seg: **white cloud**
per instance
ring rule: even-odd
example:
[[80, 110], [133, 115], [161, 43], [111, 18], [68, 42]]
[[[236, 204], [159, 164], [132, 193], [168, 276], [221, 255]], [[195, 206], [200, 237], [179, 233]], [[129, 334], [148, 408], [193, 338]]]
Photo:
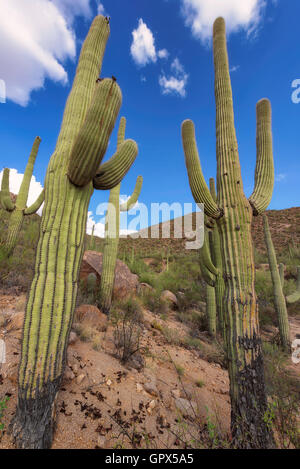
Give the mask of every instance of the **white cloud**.
[[94, 231], [94, 235], [99, 237], [103, 238], [105, 233], [105, 226], [104, 224], [99, 222], [97, 224], [95, 221], [93, 217], [92, 211], [88, 211], [87, 224], [86, 229], [86, 233], [90, 235], [91, 235], [94, 224], [95, 226]]
[[175, 58], [171, 65], [171, 69], [174, 74], [168, 77], [163, 73], [159, 78], [159, 83], [161, 87], [163, 94], [176, 94], [182, 97], [186, 97], [186, 87], [188, 76], [178, 58]]
[[0, 42], [3, 46], [0, 50], [0, 79], [4, 80], [6, 85], [6, 98], [25, 107], [29, 103], [31, 91], [43, 88], [46, 78], [64, 84], [68, 82], [67, 72], [62, 64], [66, 59], [74, 59], [76, 54], [75, 35], [72, 26], [75, 16], [80, 15], [90, 17], [92, 13], [89, 4], [89, 0], [25, 0], [9, 0], [0, 0]]
[[98, 2], [97, 9], [97, 14], [100, 15], [106, 15], [104, 5], [100, 2]]
[[140, 17], [137, 29], [133, 30], [132, 33], [133, 39], [130, 50], [133, 59], [137, 65], [144, 66], [150, 62], [156, 62], [157, 58], [156, 55], [156, 51], [154, 43], [154, 37], [151, 30], [147, 26]]
[[277, 182], [281, 182], [285, 180], [286, 180], [287, 176], [287, 175], [283, 173], [278, 173], [280, 174], [275, 175], [275, 181]]
[[169, 51], [168, 53], [167, 49], [162, 49], [158, 51], [157, 54], [159, 58], [163, 59], [167, 59], [169, 55]]
[[231, 72], [229, 73], [233, 73], [237, 71], [240, 67], [239, 65], [235, 65], [237, 66], [232, 66], [229, 71]]
[[68, 23], [72, 23], [76, 15], [77, 16], [83, 16], [87, 18], [92, 17], [92, 10], [90, 6], [90, 0], [50, 0], [60, 11]]
[[[24, 174], [18, 173], [18, 169], [10, 169], [9, 178], [9, 188], [11, 193], [18, 195], [19, 191], [23, 178]], [[36, 200], [42, 191], [43, 187], [40, 182], [37, 181], [33, 174], [31, 181], [28, 195], [27, 206], [32, 205]], [[41, 216], [43, 207], [43, 204], [37, 212], [37, 214]], [[3, 169], [0, 173], [0, 187], [1, 185], [3, 173]]]
[[228, 33], [243, 29], [249, 34], [256, 30], [261, 20], [264, 9], [266, 4], [266, 0], [181, 0], [181, 10], [185, 20], [186, 25], [190, 27], [194, 36], [205, 43], [212, 37], [212, 26], [215, 19], [220, 16], [223, 16], [226, 22], [226, 28]]
[[[92, 211], [89, 211], [88, 213], [86, 231], [87, 234], [91, 235], [93, 227], [94, 226], [95, 226], [94, 231], [94, 235], [100, 237], [100, 238], [104, 238], [105, 234], [105, 224], [100, 222], [96, 223], [94, 219], [94, 217]], [[135, 230], [121, 229], [120, 230], [120, 236], [126, 236], [132, 233], [133, 233], [137, 232]]]

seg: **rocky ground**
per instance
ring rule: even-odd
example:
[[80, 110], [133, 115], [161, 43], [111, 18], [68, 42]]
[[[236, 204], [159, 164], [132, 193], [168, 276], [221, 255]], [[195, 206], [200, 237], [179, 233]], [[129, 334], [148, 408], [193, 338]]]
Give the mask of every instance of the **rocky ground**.
[[[197, 352], [169, 344], [157, 328], [157, 324], [164, 323], [177, 334], [184, 336], [185, 332], [183, 326], [170, 317], [167, 321], [163, 321], [145, 310], [141, 344], [144, 361], [142, 369], [138, 360], [129, 362], [129, 366], [123, 366], [114, 354], [113, 335], [113, 326], [108, 323], [106, 331], [98, 332], [97, 338], [99, 351], [94, 349], [91, 342], [83, 342], [73, 332], [68, 350], [67, 367], [62, 387], [57, 402], [57, 427], [52, 448], [107, 448], [124, 447], [176, 448], [183, 447], [193, 439], [200, 438], [199, 431], [205, 432], [205, 425], [208, 415], [224, 435], [229, 431], [230, 408], [228, 374], [218, 363], [209, 363], [199, 357]], [[1, 396], [6, 395], [10, 396], [3, 420], [6, 429], [15, 411], [17, 396], [17, 368], [20, 355], [20, 343], [23, 312], [15, 312], [19, 305], [25, 304], [25, 297], [16, 297], [2, 296], [0, 309], [10, 321], [1, 330], [1, 338], [5, 339], [6, 347], [6, 363], [2, 365], [0, 385]], [[5, 430], [0, 448], [12, 448], [13, 444]], [[103, 320], [100, 328], [105, 329]], [[199, 428], [199, 420], [203, 424]]]
[[[176, 337], [184, 338], [187, 333], [186, 327], [175, 319], [174, 313], [170, 312], [164, 321], [146, 309], [143, 313], [143, 323], [141, 341], [141, 353], [124, 367], [116, 356], [113, 337], [114, 326], [93, 306], [80, 307], [77, 313], [81, 327], [98, 329], [93, 337], [78, 337], [75, 331], [71, 333], [65, 376], [57, 401], [57, 426], [52, 448], [183, 448], [198, 440], [199, 446], [212, 447], [222, 438], [222, 445], [229, 444], [230, 406], [228, 373], [219, 363], [209, 362], [198, 351], [170, 343], [160, 329], [167, 325], [169, 331]], [[13, 448], [13, 444], [6, 430], [15, 411], [17, 399], [17, 369], [20, 356], [20, 345], [25, 302], [25, 296], [0, 295], [1, 337], [6, 342], [6, 362], [0, 370], [0, 396], [10, 396], [2, 421], [4, 428], [0, 448]], [[291, 318], [292, 340], [300, 333], [300, 318]], [[291, 371], [299, 375], [299, 366], [290, 362]], [[203, 348], [209, 349], [210, 343], [203, 336]], [[274, 331], [264, 331], [265, 338]], [[75, 323], [75, 330], [80, 330]]]

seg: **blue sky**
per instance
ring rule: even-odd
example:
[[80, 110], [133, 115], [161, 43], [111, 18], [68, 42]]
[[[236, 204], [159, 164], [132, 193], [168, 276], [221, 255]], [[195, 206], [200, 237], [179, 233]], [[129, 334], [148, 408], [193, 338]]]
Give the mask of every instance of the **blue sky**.
[[[271, 99], [273, 114], [273, 138], [276, 182], [270, 209], [281, 209], [299, 205], [300, 197], [299, 121], [300, 117], [300, 103], [292, 102], [292, 93], [300, 97], [291, 82], [300, 78], [299, 44], [300, 40], [299, 19], [300, 5], [298, 0], [158, 0], [64, 0], [26, 0], [26, 8], [24, 0], [0, 0], [0, 78], [6, 82], [6, 102], [0, 104], [1, 169], [7, 166], [23, 173], [35, 135], [41, 135], [42, 141], [34, 172], [35, 180], [43, 184], [49, 158], [54, 149], [61, 122], [65, 102], [73, 80], [79, 51], [93, 17], [99, 11], [109, 15], [111, 32], [103, 61], [102, 76], [116, 76], [123, 93], [123, 102], [119, 118], [123, 115], [127, 118], [126, 136], [137, 141], [139, 148], [138, 157], [122, 183], [121, 194], [131, 195], [137, 175], [143, 175], [144, 183], [139, 201], [149, 206], [151, 202], [184, 203], [193, 202], [188, 182], [182, 147], [180, 126], [184, 119], [191, 118], [195, 123], [199, 154], [206, 181], [216, 174], [214, 76], [211, 40], [212, 20], [219, 15], [225, 16], [228, 33], [228, 47], [234, 100], [235, 120], [245, 193], [250, 196], [253, 188], [256, 155], [255, 132], [255, 104], [262, 96]], [[100, 221], [95, 211], [98, 204], [108, 200], [108, 192], [95, 191], [89, 206], [95, 221]], [[112, 155], [115, 149], [118, 118], [105, 159]]]

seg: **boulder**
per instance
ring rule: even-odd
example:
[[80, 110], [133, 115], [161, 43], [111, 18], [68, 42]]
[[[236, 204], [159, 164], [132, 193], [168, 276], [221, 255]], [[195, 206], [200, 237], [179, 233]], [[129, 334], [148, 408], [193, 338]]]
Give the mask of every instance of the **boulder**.
[[[113, 292], [113, 297], [116, 299], [124, 299], [134, 293], [136, 293], [139, 284], [137, 275], [132, 273], [128, 267], [125, 263], [118, 259], [117, 258], [116, 264], [114, 285]], [[92, 273], [96, 274], [97, 279], [97, 283], [99, 283], [101, 278], [102, 268], [102, 264], [103, 254], [98, 252], [87, 250], [84, 254], [81, 266], [80, 275], [80, 279], [83, 280], [87, 279], [88, 275]]]
[[173, 305], [174, 306], [178, 306], [178, 301], [176, 296], [175, 295], [175, 294], [168, 290], [164, 290], [161, 294], [160, 299], [169, 303]]
[[107, 328], [107, 324], [108, 320], [107, 316], [103, 313], [94, 305], [83, 304], [76, 308], [75, 315], [76, 320], [87, 325], [96, 327], [100, 331], [105, 331]]
[[194, 419], [197, 415], [197, 405], [194, 401], [190, 401], [186, 399], [182, 398], [176, 398], [175, 400], [175, 404], [176, 408], [180, 411], [183, 416], [184, 417], [188, 417], [192, 419]]

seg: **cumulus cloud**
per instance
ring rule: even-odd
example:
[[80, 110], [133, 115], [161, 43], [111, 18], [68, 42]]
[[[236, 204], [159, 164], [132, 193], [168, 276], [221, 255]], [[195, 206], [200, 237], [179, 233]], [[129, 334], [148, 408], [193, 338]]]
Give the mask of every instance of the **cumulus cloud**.
[[92, 10], [90, 6], [90, 0], [51, 0], [52, 2], [58, 9], [62, 14], [68, 23], [72, 23], [76, 15], [77, 16], [83, 16], [89, 18], [92, 16]]
[[172, 63], [170, 68], [173, 73], [174, 74], [167, 77], [164, 73], [159, 76], [159, 84], [161, 88], [163, 94], [173, 94], [178, 95], [182, 97], [186, 97], [186, 87], [188, 79], [188, 76], [178, 58], [175, 58]]
[[[92, 234], [92, 230], [94, 225], [94, 235], [100, 237], [100, 238], [104, 238], [105, 234], [105, 223], [98, 222], [98, 223], [95, 222], [93, 213], [94, 212], [90, 211], [88, 213], [86, 229], [86, 233], [90, 235]], [[124, 228], [126, 229], [120, 229], [120, 236], [126, 236], [128, 235], [136, 232], [135, 230], [131, 230]], [[122, 199], [123, 201], [127, 201], [123, 198]]]
[[90, 0], [25, 0], [16, 0], [12, 1], [0, 0], [0, 43], [6, 46], [0, 48], [0, 79], [4, 80], [6, 87], [6, 98], [26, 107], [30, 99], [31, 92], [42, 88], [46, 78], [65, 85], [68, 81], [68, 75], [62, 63], [68, 59], [74, 59], [76, 54], [75, 35], [72, 26], [75, 16], [80, 15], [87, 17], [91, 16]]
[[275, 175], [275, 181], [277, 182], [281, 182], [285, 180], [286, 180], [287, 176], [287, 175], [283, 173], [278, 173], [280, 174]]
[[240, 67], [239, 65], [235, 65], [237, 66], [232, 66], [229, 71], [231, 72], [229, 73], [233, 73], [237, 71]]
[[[10, 169], [9, 186], [10, 192], [17, 195], [19, 191], [23, 178], [24, 174], [18, 173], [18, 169]], [[33, 175], [31, 181], [28, 195], [27, 206], [32, 205], [36, 200], [42, 191], [43, 187], [40, 182], [39, 183]], [[44, 204], [43, 204], [36, 213], [41, 216]], [[3, 169], [0, 173], [0, 187], [2, 181], [3, 173]]]
[[227, 33], [231, 33], [243, 28], [249, 34], [256, 30], [261, 20], [264, 9], [266, 5], [266, 0], [204, 0], [181, 0], [181, 11], [185, 20], [185, 24], [190, 27], [194, 36], [205, 43], [212, 37], [212, 26], [215, 19], [220, 16], [223, 16], [226, 22]]
[[97, 14], [100, 15], [106, 15], [105, 9], [103, 4], [100, 2], [98, 2], [97, 9]]
[[169, 51], [168, 53], [167, 49], [163, 49], [159, 50], [157, 54], [159, 58], [163, 59], [167, 59], [169, 56]]
[[150, 62], [156, 62], [157, 58], [156, 53], [154, 37], [151, 30], [148, 27], [143, 21], [140, 17], [137, 29], [134, 29], [132, 32], [133, 39], [130, 50], [132, 57], [136, 64], [140, 66], [144, 66]]

